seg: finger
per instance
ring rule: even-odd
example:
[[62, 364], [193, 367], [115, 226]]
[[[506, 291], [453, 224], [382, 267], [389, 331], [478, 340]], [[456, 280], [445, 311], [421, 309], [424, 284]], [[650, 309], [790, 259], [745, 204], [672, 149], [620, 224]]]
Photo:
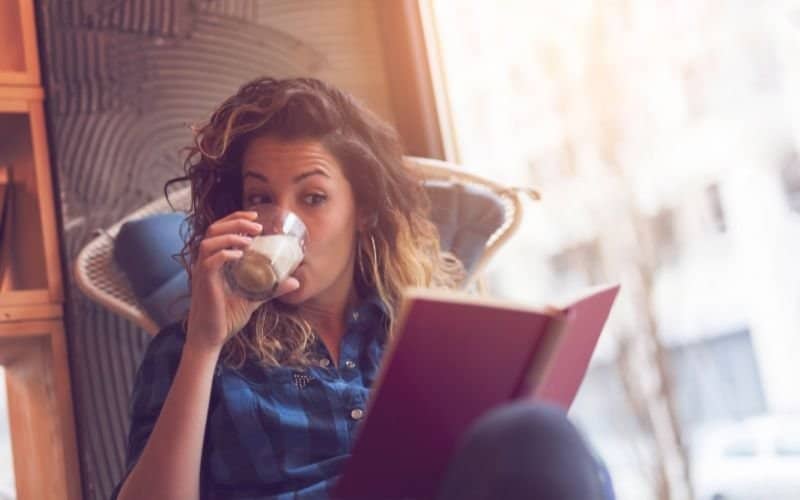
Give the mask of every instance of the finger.
[[562, 314], [563, 314], [563, 309], [557, 307], [552, 305], [545, 305], [543, 309], [544, 309], [545, 314], [549, 315], [550, 316], [558, 316]]
[[300, 283], [295, 277], [290, 277], [285, 280], [279, 283], [275, 290], [274, 294], [267, 299], [262, 301], [250, 301], [253, 302], [258, 302], [259, 305], [269, 301], [278, 297], [289, 293], [296, 290], [300, 287]]
[[212, 237], [230, 233], [234, 234], [239, 233], [251, 235], [255, 236], [260, 234], [262, 230], [261, 224], [244, 218], [235, 218], [237, 219], [225, 220], [226, 221], [221, 220], [214, 223], [206, 230], [206, 237]]
[[299, 281], [295, 278], [291, 276], [279, 283], [274, 295], [273, 294], [273, 298], [281, 296], [294, 291], [298, 289], [300, 285]]
[[209, 272], [209, 273], [217, 271], [225, 262], [238, 259], [242, 257], [243, 251], [239, 249], [223, 249], [215, 253], [211, 256], [198, 262], [204, 272]]
[[215, 221], [216, 222], [223, 222], [240, 218], [243, 218], [249, 220], [255, 220], [258, 216], [258, 212], [251, 210], [240, 210], [231, 213]]
[[226, 234], [213, 237], [208, 237], [201, 241], [199, 245], [199, 256], [200, 260], [210, 257], [215, 253], [224, 249], [235, 248], [244, 249], [252, 242], [252, 238], [248, 236], [233, 234]]

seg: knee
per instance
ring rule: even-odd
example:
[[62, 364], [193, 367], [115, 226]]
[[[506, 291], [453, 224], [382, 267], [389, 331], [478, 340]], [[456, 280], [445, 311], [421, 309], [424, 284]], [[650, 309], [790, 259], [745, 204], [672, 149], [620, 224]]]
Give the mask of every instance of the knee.
[[576, 428], [570, 423], [562, 409], [551, 405], [526, 401], [514, 403], [500, 407], [486, 414], [475, 423], [468, 433], [466, 439], [476, 446], [503, 450], [507, 453], [519, 449], [523, 454], [549, 456], [554, 452], [567, 446], [584, 447], [582, 439]]
[[[475, 423], [467, 433], [450, 467], [445, 492], [476, 491], [486, 493], [473, 498], [529, 498], [588, 499], [604, 498], [595, 461], [578, 431], [568, 420], [563, 410], [552, 406], [528, 401], [510, 404], [489, 412]], [[446, 495], [442, 498], [463, 498], [457, 495]]]

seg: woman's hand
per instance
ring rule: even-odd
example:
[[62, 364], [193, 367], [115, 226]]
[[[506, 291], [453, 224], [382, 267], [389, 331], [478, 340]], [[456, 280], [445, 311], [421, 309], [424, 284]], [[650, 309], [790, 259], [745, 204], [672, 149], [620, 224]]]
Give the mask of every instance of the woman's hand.
[[[255, 311], [263, 302], [254, 302], [228, 292], [222, 272], [223, 265], [228, 261], [239, 259], [253, 237], [261, 233], [261, 225], [254, 221], [258, 213], [250, 211], [238, 211], [214, 222], [208, 229], [204, 238], [200, 244], [196, 262], [192, 264], [191, 297], [187, 337], [187, 346], [206, 351], [219, 351], [229, 338], [243, 328]], [[276, 292], [276, 297], [292, 291], [299, 287], [299, 282], [292, 276], [280, 283]]]

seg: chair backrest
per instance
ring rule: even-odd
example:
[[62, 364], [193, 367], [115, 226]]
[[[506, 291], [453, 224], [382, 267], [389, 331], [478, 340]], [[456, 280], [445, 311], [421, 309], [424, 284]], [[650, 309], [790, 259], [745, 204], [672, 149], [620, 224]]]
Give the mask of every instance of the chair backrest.
[[[165, 199], [158, 199], [135, 211], [99, 234], [81, 250], [74, 264], [74, 273], [78, 287], [91, 299], [132, 321], [153, 335], [163, 326], [183, 314], [188, 306], [188, 280], [185, 272], [172, 257], [181, 248], [180, 227], [190, 203], [190, 193], [188, 187], [172, 192], [169, 199], [177, 214]], [[521, 218], [520, 190], [500, 185], [487, 179], [460, 171], [454, 164], [430, 159], [407, 157], [406, 164], [421, 174], [432, 202], [432, 219], [439, 229], [443, 249], [451, 251], [464, 262], [468, 275], [462, 286], [466, 288], [472, 286], [498, 248], [508, 240], [518, 228]], [[534, 191], [528, 190], [529, 195], [539, 198]]]

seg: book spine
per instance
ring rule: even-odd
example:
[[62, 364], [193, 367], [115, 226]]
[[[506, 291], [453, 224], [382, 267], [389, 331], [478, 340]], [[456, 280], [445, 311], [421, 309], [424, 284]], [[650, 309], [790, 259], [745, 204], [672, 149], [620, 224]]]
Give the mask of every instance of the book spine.
[[520, 374], [520, 378], [513, 393], [512, 399], [519, 399], [524, 397], [528, 397], [534, 394], [542, 379], [546, 369], [549, 356], [554, 351], [559, 339], [559, 334], [563, 327], [564, 321], [562, 316], [556, 316], [549, 319], [545, 325], [544, 332], [533, 345], [529, 354], [529, 358]]

